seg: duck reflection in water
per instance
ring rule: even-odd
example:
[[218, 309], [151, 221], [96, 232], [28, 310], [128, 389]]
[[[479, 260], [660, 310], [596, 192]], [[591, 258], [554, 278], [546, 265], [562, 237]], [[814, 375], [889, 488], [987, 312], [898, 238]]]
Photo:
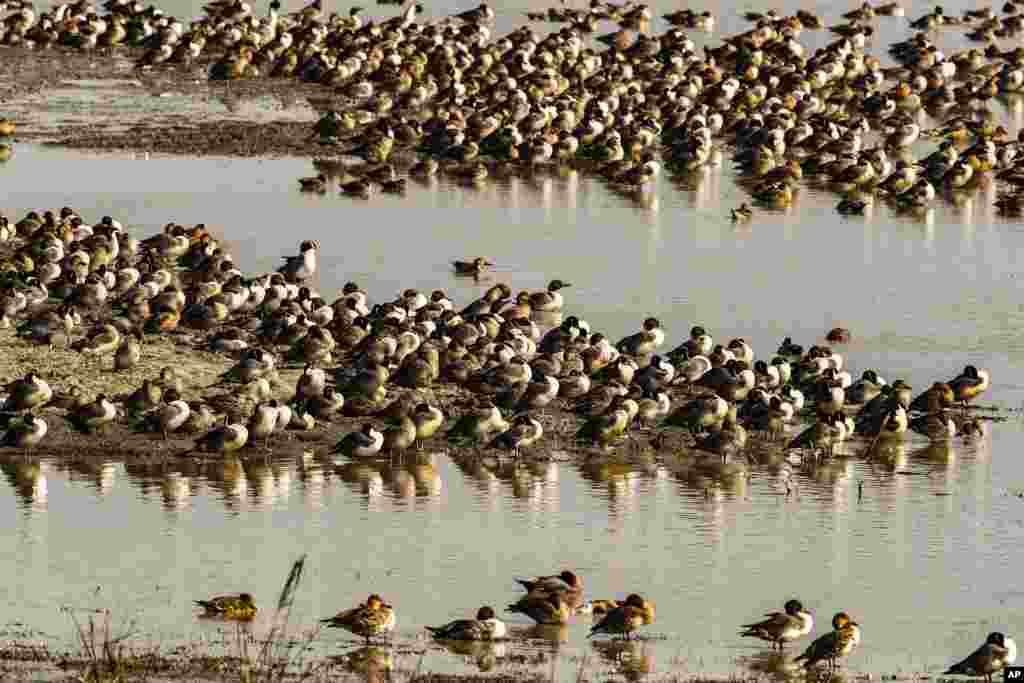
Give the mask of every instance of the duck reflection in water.
[[19, 507], [28, 510], [34, 510], [45, 509], [47, 498], [47, 480], [43, 465], [38, 459], [21, 456], [7, 457], [0, 461], [0, 470], [19, 498]]
[[634, 681], [654, 671], [654, 657], [651, 651], [650, 643], [639, 640], [629, 640], [613, 639], [611, 640], [595, 640], [591, 641], [593, 649], [597, 652], [601, 659], [613, 665], [629, 680]]
[[351, 672], [365, 676], [367, 683], [383, 683], [390, 679], [390, 675], [394, 668], [393, 646], [377, 646], [373, 645], [361, 647], [350, 652], [333, 657], [333, 661]]
[[449, 640], [442, 643], [443, 647], [451, 653], [462, 656], [473, 663], [481, 672], [487, 672], [493, 670], [498, 661], [506, 657], [508, 650], [508, 644], [504, 642], [482, 641]]

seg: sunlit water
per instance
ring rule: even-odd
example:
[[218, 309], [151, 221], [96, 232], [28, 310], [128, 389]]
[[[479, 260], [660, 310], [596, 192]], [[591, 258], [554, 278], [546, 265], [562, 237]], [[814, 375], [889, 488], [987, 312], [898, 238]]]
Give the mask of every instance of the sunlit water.
[[[429, 451], [405, 466], [376, 467], [314, 458], [138, 468], [129, 463], [3, 460], [0, 509], [7, 517], [0, 586], [5, 618], [48, 637], [70, 640], [71, 624], [60, 608], [110, 607], [118, 625], [134, 621], [137, 638], [168, 643], [219, 638], [224, 626], [196, 620], [191, 600], [222, 592], [249, 590], [268, 613], [292, 561], [305, 552], [309, 559], [292, 618], [299, 629], [380, 591], [398, 609], [397, 641], [408, 665], [431, 671], [499, 670], [539, 653], [553, 658], [538, 665], [561, 680], [574, 680], [581, 662], [591, 670], [725, 674], [766, 665], [763, 647], [737, 637], [737, 627], [797, 595], [816, 615], [818, 635], [836, 610], [847, 610], [863, 625], [864, 641], [849, 667], [861, 672], [937, 671], [997, 629], [1022, 638], [1024, 594], [1019, 587], [1024, 517], [1021, 423], [1015, 419], [988, 427], [982, 440], [936, 448], [914, 438], [879, 463], [840, 459], [812, 475], [795, 474], [796, 492], [787, 498], [779, 467], [755, 468], [749, 481], [707, 482], [666, 454], [585, 466], [568, 462], [500, 469], [457, 463], [446, 453]], [[441, 289], [466, 302], [495, 280], [534, 290], [555, 277], [573, 282], [567, 308], [614, 338], [634, 331], [646, 315], [657, 315], [677, 342], [698, 322], [723, 341], [741, 335], [769, 357], [783, 335], [810, 344], [836, 324], [852, 329], [855, 342], [844, 350], [855, 373], [869, 366], [923, 388], [972, 362], [993, 371], [994, 385], [982, 402], [1013, 410], [1024, 404], [1019, 263], [1024, 231], [993, 214], [994, 187], [983, 188], [956, 206], [941, 201], [922, 219], [897, 218], [880, 205], [864, 218], [843, 219], [834, 212], [835, 196], [805, 188], [791, 211], [758, 213], [751, 224], [733, 227], [727, 210], [745, 199], [727, 160], [684, 185], [663, 178], [645, 198], [622, 197], [580, 174], [540, 174], [491, 182], [482, 190], [413, 182], [405, 199], [375, 196], [370, 202], [299, 195], [294, 178], [313, 173], [308, 159], [254, 160], [160, 158], [129, 154], [94, 155], [19, 144], [14, 161], [0, 167], [6, 214], [71, 205], [90, 218], [112, 213], [141, 237], [171, 221], [215, 225], [247, 272], [271, 269], [303, 239], [319, 239], [324, 260], [319, 285], [329, 299], [345, 281], [356, 280], [378, 301], [407, 288]], [[585, 640], [590, 618], [578, 617], [565, 629], [535, 633], [517, 616], [515, 640], [468, 658], [428, 646], [422, 626], [469, 615], [483, 603], [502, 609], [520, 594], [512, 579], [566, 567], [584, 576], [588, 598], [621, 597], [635, 589], [657, 601], [658, 618], [645, 641], [614, 648]], [[124, 104], [125, 85], [67, 84], [48, 105], [72, 114], [109, 116], [196, 106], [184, 95]], [[450, 276], [450, 259], [485, 255], [499, 263], [493, 280], [477, 284]], [[249, 104], [253, 116], [312, 118], [308, 103]], [[874, 51], [905, 35], [906, 19], [882, 19]], [[356, 647], [346, 635], [325, 631], [319, 638], [322, 653], [346, 652]], [[712, 5], [721, 27], [708, 41], [743, 27], [741, 18]], [[1022, 110], [1012, 103], [999, 111], [1016, 134]], [[507, 29], [526, 2], [506, 7], [498, 25]], [[244, 104], [207, 101], [209, 110], [249, 111]], [[829, 38], [807, 31], [801, 40], [813, 48]], [[471, 7], [471, 3], [430, 5], [433, 13]], [[831, 21], [847, 6], [816, 6]], [[948, 33], [944, 44], [959, 46], [959, 33]], [[913, 150], [920, 157], [932, 148], [924, 141]], [[655, 11], [677, 8], [657, 1]]]

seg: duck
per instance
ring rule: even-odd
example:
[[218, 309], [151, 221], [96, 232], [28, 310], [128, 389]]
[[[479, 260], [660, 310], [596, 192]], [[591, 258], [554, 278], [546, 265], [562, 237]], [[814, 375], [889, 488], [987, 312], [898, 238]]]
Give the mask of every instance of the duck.
[[963, 675], [976, 677], [983, 676], [991, 683], [993, 674], [1002, 671], [1015, 662], [1017, 654], [1017, 648], [1015, 642], [1000, 632], [991, 632], [981, 646], [967, 657], [953, 665], [946, 670], [943, 675]]
[[[626, 600], [619, 600], [600, 599], [590, 601], [580, 606], [576, 613], [583, 614], [589, 614], [596, 617], [602, 617], [606, 615], [611, 611], [626, 604]], [[643, 605], [642, 611], [644, 625], [649, 625], [654, 623], [656, 612], [656, 607], [653, 601], [641, 598]]]
[[909, 421], [909, 428], [913, 431], [927, 437], [932, 441], [946, 441], [954, 437], [957, 433], [956, 423], [945, 410], [942, 409], [917, 417]]
[[836, 423], [839, 417], [835, 414], [829, 415], [819, 414], [814, 423], [805, 429], [796, 437], [789, 441], [784, 450], [788, 451], [802, 449], [808, 450], [815, 454], [820, 451], [830, 455], [838, 439], [838, 431]]
[[935, 382], [930, 388], [913, 399], [909, 406], [909, 410], [920, 412], [934, 412], [953, 405], [956, 401], [955, 393], [950, 385], [944, 382]]
[[0, 445], [29, 451], [39, 443], [47, 433], [48, 425], [42, 417], [27, 415], [8, 422], [4, 431], [0, 432]]
[[540, 576], [530, 579], [516, 579], [515, 581], [530, 593], [558, 593], [579, 596], [583, 594], [583, 583], [580, 577], [573, 571], [567, 569], [553, 575]]
[[228, 423], [225, 419], [225, 424], [212, 429], [205, 435], [195, 442], [192, 450], [201, 452], [216, 453], [230, 453], [238, 450], [245, 446], [249, 438], [248, 428], [244, 425]]
[[649, 317], [643, 321], [642, 330], [619, 341], [614, 347], [621, 353], [637, 356], [643, 356], [651, 354], [663, 344], [665, 339], [665, 333], [658, 318]]
[[530, 299], [530, 304], [534, 311], [545, 312], [556, 312], [562, 310], [564, 303], [560, 290], [572, 286], [571, 283], [565, 282], [559, 279], [555, 279], [550, 282], [546, 291], [531, 294]]
[[373, 637], [393, 632], [396, 622], [395, 611], [391, 605], [384, 602], [379, 594], [371, 594], [363, 604], [341, 612], [332, 617], [322, 619], [321, 622], [329, 627], [342, 628], [358, 636], [365, 638], [368, 644]]
[[616, 396], [604, 413], [591, 417], [581, 426], [576, 435], [576, 441], [586, 443], [606, 449], [610, 447], [625, 434], [630, 421], [630, 416], [628, 412], [623, 406], [623, 396]]
[[77, 348], [84, 354], [90, 355], [100, 355], [115, 351], [120, 347], [121, 341], [121, 333], [112, 324], [104, 324], [97, 329], [94, 334], [87, 338], [76, 344]]
[[339, 441], [332, 450], [331, 454], [343, 454], [352, 457], [366, 458], [375, 456], [382, 450], [384, 435], [371, 424], [366, 422], [360, 431], [352, 432]]
[[324, 174], [318, 174], [318, 176], [298, 178], [301, 192], [324, 194], [328, 187], [328, 180]]
[[114, 421], [117, 415], [117, 408], [102, 393], [97, 395], [93, 402], [83, 404], [68, 414], [67, 418], [73, 427], [83, 433], [90, 434], [103, 430]]
[[845, 402], [850, 404], [857, 405], [866, 403], [880, 394], [884, 385], [886, 384], [884, 380], [880, 378], [875, 370], [871, 369], [864, 370], [860, 379], [853, 383], [850, 387], [845, 390]]
[[697, 397], [677, 409], [666, 418], [665, 425], [672, 427], [680, 427], [688, 430], [694, 434], [717, 427], [722, 424], [730, 410], [730, 404], [722, 397], [712, 394], [707, 394]]
[[571, 612], [561, 593], [553, 592], [540, 595], [528, 594], [515, 603], [508, 606], [508, 612], [524, 614], [539, 624], [546, 625], [562, 625], [568, 622]]
[[596, 624], [592, 627], [588, 635], [589, 638], [602, 633], [620, 635], [627, 639], [645, 623], [645, 600], [637, 594], [630, 594], [623, 603], [611, 610]]
[[811, 613], [805, 610], [801, 602], [796, 599], [786, 601], [783, 612], [774, 612], [766, 614], [767, 619], [742, 626], [741, 636], [758, 638], [770, 642], [773, 648], [783, 649], [785, 644], [809, 635], [813, 627], [813, 617]]
[[504, 639], [507, 634], [507, 627], [505, 623], [497, 618], [493, 608], [489, 606], [483, 606], [478, 609], [475, 619], [462, 619], [453, 621], [438, 627], [427, 626], [426, 628], [435, 639], [442, 640], [477, 641], [491, 641]]
[[804, 353], [804, 347], [793, 342], [792, 338], [787, 336], [782, 342], [776, 352], [779, 355], [790, 359], [795, 358], [802, 357]]
[[427, 403], [421, 403], [416, 406], [412, 417], [416, 430], [416, 434], [417, 448], [421, 448], [423, 442], [436, 434], [444, 423], [444, 415], [441, 410]]
[[141, 348], [140, 344], [142, 337], [141, 331], [136, 331], [134, 335], [126, 335], [121, 342], [114, 356], [114, 369], [118, 371], [130, 369], [137, 365], [141, 357]]
[[164, 405], [147, 415], [147, 423], [150, 429], [161, 433], [165, 441], [169, 439], [169, 434], [176, 431], [184, 425], [191, 414], [191, 406], [181, 399], [177, 391], [171, 389], [163, 393]]
[[391, 425], [386, 428], [383, 432], [383, 440], [381, 452], [392, 454], [401, 453], [412, 447], [416, 441], [416, 428], [414, 423], [408, 415], [403, 415]]
[[299, 255], [283, 257], [286, 263], [276, 271], [284, 276], [288, 282], [303, 282], [313, 277], [317, 272], [319, 244], [317, 240], [305, 240], [300, 244]]
[[492, 267], [494, 263], [482, 257], [477, 257], [469, 261], [463, 261], [457, 260], [452, 262], [456, 274], [463, 275], [478, 276], [484, 272], [487, 268]]
[[987, 390], [990, 384], [990, 375], [988, 371], [979, 369], [972, 365], [967, 365], [962, 373], [947, 383], [954, 392], [955, 400], [965, 407], [973, 400]]
[[859, 624], [851, 620], [850, 616], [845, 612], [839, 612], [832, 619], [833, 630], [821, 636], [811, 643], [805, 651], [794, 660], [794, 662], [804, 661], [803, 668], [810, 669], [820, 662], [827, 661], [831, 670], [837, 668], [839, 660], [843, 657], [847, 656], [859, 645], [861, 638], [861, 630]]
[[480, 404], [471, 411], [462, 416], [447, 433], [449, 440], [458, 443], [474, 443], [478, 444], [490, 440], [492, 436], [507, 430], [509, 425], [495, 405], [489, 401]]
[[252, 619], [258, 611], [252, 595], [248, 593], [240, 593], [232, 595], [222, 595], [203, 600], [196, 600], [195, 604], [203, 608], [206, 616], [245, 620]]
[[512, 420], [511, 427], [506, 431], [498, 435], [491, 444], [492, 447], [513, 451], [516, 458], [518, 458], [521, 450], [538, 442], [543, 434], [543, 427], [539, 421], [527, 414], [517, 416]]
[[730, 219], [733, 223], [737, 223], [744, 222], [751, 219], [753, 214], [753, 211], [746, 202], [740, 204], [740, 206], [731, 210]]
[[53, 391], [49, 384], [33, 372], [28, 372], [25, 377], [10, 383], [5, 387], [7, 397], [1, 410], [9, 412], [17, 412], [30, 410], [48, 403], [53, 398]]

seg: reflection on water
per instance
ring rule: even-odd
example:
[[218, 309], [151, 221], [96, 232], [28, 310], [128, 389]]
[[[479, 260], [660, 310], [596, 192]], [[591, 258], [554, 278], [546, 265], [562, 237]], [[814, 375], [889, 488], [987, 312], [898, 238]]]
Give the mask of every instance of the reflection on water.
[[[424, 671], [498, 671], [530, 661], [542, 671], [565, 659], [630, 679], [679, 669], [681, 652], [689, 669], [729, 674], [738, 665], [778, 677], [786, 671], [786, 661], [732, 637], [734, 625], [777, 607], [791, 594], [799, 595], [819, 617], [841, 609], [855, 610], [869, 634], [870, 654], [851, 658], [854, 671], [936, 666], [946, 661], [945, 647], [975, 638], [970, 628], [948, 635], [943, 622], [975, 623], [999, 608], [978, 590], [977, 569], [996, 576], [990, 585], [1004, 585], [1021, 555], [1017, 527], [989, 523], [1017, 497], [991, 494], [992, 476], [1009, 480], [1024, 473], [1015, 459], [988, 460], [987, 453], [1017, 431], [1009, 426], [971, 439], [882, 441], [870, 457], [837, 457], [810, 468], [793, 467], [763, 444], [754, 465], [735, 473], [710, 472], [689, 452], [629, 451], [575, 462], [559, 457], [543, 462], [463, 457], [422, 450], [400, 460], [357, 462], [315, 456], [169, 460], [123, 463], [9, 456], [0, 461], [3, 480], [20, 512], [10, 534], [30, 533], [45, 546], [82, 558], [81, 573], [56, 575], [44, 553], [19, 557], [15, 584], [68, 603], [117, 577], [119, 596], [133, 595], [157, 636], [172, 641], [224, 630], [224, 625], [198, 623], [188, 606], [194, 597], [247, 588], [265, 607], [276, 593], [287, 556], [308, 551], [313, 578], [297, 598], [293, 619], [300, 629], [371, 590], [381, 592], [397, 609], [399, 624], [393, 643], [422, 651], [423, 624], [457, 618], [478, 604], [505, 605], [520, 595], [511, 578], [571, 566], [584, 574], [589, 598], [610, 598], [638, 590], [658, 599], [658, 618], [641, 641], [587, 640], [591, 617], [578, 616], [567, 626], [536, 626], [511, 616], [509, 642], [438, 644], [422, 652]], [[393, 644], [356, 648], [339, 633], [321, 633], [316, 647], [348, 670], [383, 677], [397, 666]], [[34, 606], [12, 597], [11, 615], [59, 634], [48, 598]], [[98, 540], [78, 530], [115, 525], [119, 536]], [[938, 626], [925, 632], [904, 627], [920, 618], [923, 609]], [[558, 679], [571, 680], [579, 670], [572, 664], [556, 666]], [[152, 510], [161, 515], [168, 534], [152, 535]], [[999, 612], [1009, 632], [1024, 619]], [[910, 660], [916, 637], [930, 649]], [[131, 559], [138, 571], [128, 576], [116, 567]], [[265, 628], [262, 610], [252, 628]]]

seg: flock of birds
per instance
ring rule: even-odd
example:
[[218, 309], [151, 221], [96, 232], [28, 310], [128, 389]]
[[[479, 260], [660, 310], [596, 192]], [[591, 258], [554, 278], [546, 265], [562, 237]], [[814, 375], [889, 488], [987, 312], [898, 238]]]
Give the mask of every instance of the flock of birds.
[[[915, 431], [935, 441], [976, 434], [981, 427], [965, 407], [990, 386], [989, 373], [973, 366], [917, 395], [902, 379], [887, 383], [879, 370], [867, 369], [855, 382], [842, 355], [829, 346], [800, 347], [787, 338], [772, 358], [759, 360], [743, 338], [716, 345], [703, 327], [694, 325], [688, 338], [666, 353], [666, 332], [655, 317], [645, 319], [639, 331], [614, 342], [575, 315], [563, 316], [563, 294], [572, 284], [555, 278], [544, 291], [513, 291], [506, 283], [494, 284], [478, 299], [458, 308], [441, 289], [428, 295], [409, 288], [392, 300], [372, 305], [359, 285], [349, 282], [330, 304], [311, 286], [319, 265], [319, 243], [308, 241], [276, 271], [247, 278], [203, 225], [187, 228], [170, 222], [160, 234], [139, 241], [109, 216], [91, 226], [67, 206], [59, 211], [31, 212], [16, 223], [0, 216], [0, 328], [14, 327], [24, 340], [110, 360], [115, 372], [136, 367], [149, 336], [187, 331], [201, 347], [234, 358], [234, 366], [196, 399], [186, 402], [181, 379], [170, 366], [123, 397], [89, 396], [72, 384], [57, 391], [35, 371], [9, 381], [0, 397], [0, 444], [26, 449], [40, 445], [49, 430], [42, 410], [63, 410], [71, 427], [89, 435], [121, 422], [142, 432], [195, 436], [186, 453], [231, 453], [246, 447], [267, 449], [286, 432], [326, 429], [341, 416], [363, 418], [363, 426], [340, 439], [329, 452], [354, 458], [393, 457], [443, 434], [456, 454], [498, 449], [514, 453], [545, 446], [546, 422], [559, 446], [607, 450], [622, 442], [675, 450], [672, 435], [687, 434], [699, 466], [710, 474], [728, 475], [746, 468], [748, 433], [759, 433], [808, 465], [833, 454], [837, 446], [861, 434], [874, 444]], [[457, 274], [478, 274], [489, 261], [481, 258], [453, 264]], [[282, 381], [277, 369], [289, 365], [303, 369], [294, 386]], [[849, 330], [835, 329], [827, 337], [841, 344], [850, 339]], [[436, 390], [457, 397], [444, 411], [438, 404]], [[807, 416], [812, 423], [791, 437], [785, 435]]]
[[[528, 592], [507, 608], [510, 613], [524, 614], [540, 625], [564, 625], [576, 614], [592, 615], [595, 620], [588, 637], [606, 633], [631, 638], [644, 626], [655, 622], [655, 604], [635, 593], [622, 600], [597, 600], [583, 602], [583, 580], [569, 569], [558, 574], [517, 581]], [[786, 644], [810, 635], [814, 625], [813, 615], [796, 598], [785, 602], [783, 611], [769, 613], [761, 620], [741, 626], [740, 635], [766, 641], [781, 652]], [[861, 627], [845, 612], [837, 612], [831, 621], [832, 629], [815, 639], [793, 662], [802, 662], [803, 669], [810, 669], [824, 662], [831, 671], [837, 668], [841, 659], [851, 654], [861, 641]], [[325, 625], [344, 629], [367, 640], [391, 633], [396, 627], [395, 609], [377, 594], [371, 594], [365, 603], [320, 621]], [[945, 675], [957, 674], [990, 679], [1016, 660], [1016, 642], [999, 632], [992, 632], [978, 649], [946, 670]], [[460, 619], [435, 627], [426, 627], [433, 637], [442, 641], [494, 641], [509, 638], [510, 631], [491, 606], [481, 606], [474, 619]], [[208, 616], [250, 620], [258, 610], [251, 594], [243, 593], [238, 595], [227, 595], [197, 602]]]
[[[279, 76], [324, 84], [345, 96], [350, 106], [326, 113], [313, 129], [316, 138], [366, 163], [342, 189], [352, 196], [403, 189], [402, 170], [425, 176], [443, 172], [476, 184], [500, 166], [574, 165], [601, 175], [618, 188], [644, 191], [665, 168], [678, 175], [699, 172], [723, 145], [732, 149], [748, 193], [765, 207], [789, 206], [804, 176], [818, 176], [844, 197], [837, 209], [856, 214], [878, 198], [903, 211], [919, 211], [944, 192], [953, 198], [995, 178], [1010, 189], [996, 203], [1005, 214], [1021, 214], [1024, 154], [987, 110], [991, 100], [1024, 91], [1024, 49], [1001, 51], [995, 41], [1024, 29], [1024, 7], [1008, 1], [1000, 14], [986, 8], [948, 17], [938, 8], [910, 22], [914, 37], [888, 47], [894, 67], [864, 52], [877, 16], [902, 15], [898, 6], [863, 4], [832, 30], [837, 39], [812, 54], [797, 40], [803, 31], [825, 28], [811, 12], [749, 14], [753, 27], [699, 53], [686, 31], [712, 29], [712, 15], [687, 9], [664, 16], [673, 28], [652, 34], [649, 7], [592, 0], [585, 9], [553, 8], [527, 18], [563, 25], [543, 37], [528, 27], [493, 36], [489, 6], [422, 23], [418, 4], [382, 22], [364, 20], [359, 9], [327, 15], [319, 1], [285, 14], [276, 0], [261, 17], [243, 0], [215, 0], [190, 24], [133, 0], [107, 0], [105, 15], [83, 0], [37, 13], [29, 0], [3, 0], [0, 4], [0, 44], [83, 49], [141, 47], [140, 69], [167, 64], [208, 64], [212, 80]], [[744, 467], [749, 433], [760, 433], [815, 462], [858, 434], [875, 443], [914, 431], [938, 441], [979, 431], [965, 407], [991, 385], [988, 372], [971, 366], [921, 393], [870, 368], [855, 380], [833, 346], [800, 347], [787, 338], [771, 358], [758, 359], [744, 339], [719, 344], [698, 324], [680, 345], [665, 348], [666, 332], [654, 316], [616, 343], [575, 315], [563, 316], [565, 282], [555, 278], [544, 291], [518, 291], [501, 282], [460, 308], [440, 289], [428, 295], [412, 288], [376, 305], [352, 282], [330, 303], [314, 289], [320, 245], [309, 240], [275, 272], [246, 277], [206, 227], [168, 224], [162, 233], [138, 241], [110, 216], [92, 225], [68, 207], [0, 221], [0, 325], [33, 342], [111, 360], [115, 371], [133, 368], [144, 352], [147, 337], [186, 329], [202, 335], [205, 347], [237, 361], [218, 385], [190, 402], [172, 368], [123, 397], [87, 396], [72, 387], [56, 390], [36, 372], [11, 380], [0, 397], [0, 444], [27, 451], [43, 444], [49, 427], [42, 411], [63, 411], [72, 427], [90, 435], [124, 419], [140, 431], [195, 436], [188, 453], [267, 448], [287, 430], [314, 430], [344, 415], [366, 423], [337, 442], [331, 452], [357, 459], [401, 454], [443, 434], [452, 445], [520, 452], [543, 445], [552, 410], [570, 418], [573, 444], [603, 449], [644, 438], [660, 449], [671, 427], [690, 433], [698, 467], [724, 477]], [[654, 620], [654, 603], [638, 595], [583, 603], [580, 578], [567, 572], [522, 582], [528, 593], [508, 608], [541, 623], [563, 623], [579, 610], [601, 616], [590, 632], [630, 635]], [[842, 611], [796, 661], [834, 665], [860, 643], [860, 626]], [[813, 617], [795, 600], [740, 633], [782, 646], [812, 633]], [[393, 631], [396, 611], [377, 594], [324, 622], [369, 639]], [[945, 673], [990, 677], [1016, 660], [1014, 640], [993, 632], [980, 648]], [[485, 605], [475, 617], [429, 629], [439, 639], [489, 640], [507, 637], [506, 625]], [[257, 612], [252, 595], [242, 593], [198, 602], [208, 613], [243, 619]], [[471, 397], [456, 420], [424, 398], [423, 390], [444, 385]], [[988, 46], [946, 55], [935, 45], [934, 33], [961, 29]], [[492, 264], [480, 258], [453, 263], [455, 274], [477, 276]], [[285, 362], [304, 367], [296, 386], [282, 388], [277, 370]], [[916, 160], [910, 152], [922, 137], [940, 142], [933, 153]], [[305, 190], [334, 190], [331, 179], [324, 175], [302, 180]], [[613, 32], [587, 41], [603, 21], [619, 24]], [[753, 211], [745, 204], [732, 212], [733, 221], [749, 220]], [[943, 122], [923, 131], [922, 111]], [[806, 417], [811, 423], [789, 439], [785, 434]], [[848, 331], [834, 330], [832, 344], [849, 341]], [[1, 121], [0, 136], [14, 134], [13, 122]]]
[[[864, 4], [844, 15], [844, 23], [827, 27], [836, 39], [813, 52], [798, 41], [803, 32], [826, 29], [821, 18], [804, 9], [786, 17], [774, 11], [745, 13], [752, 27], [700, 51], [687, 33], [712, 29], [711, 13], [684, 9], [661, 17], [671, 27], [660, 33], [651, 30], [652, 12], [645, 4], [591, 0], [584, 9], [561, 6], [527, 16], [529, 20], [559, 24], [544, 36], [526, 25], [499, 36], [493, 30], [494, 12], [487, 4], [450, 16], [423, 21], [422, 6], [412, 3], [398, 15], [377, 21], [363, 17], [359, 6], [342, 13], [325, 13], [320, 0], [287, 14], [275, 0], [261, 16], [244, 0], [216, 0], [205, 6], [205, 15], [187, 22], [134, 0], [107, 0], [104, 14], [86, 0], [78, 0], [37, 13], [29, 0], [4, 0], [0, 5], [0, 44], [88, 49], [127, 46], [145, 49], [139, 68], [178, 64], [207, 64], [210, 79], [289, 78], [326, 85], [345, 101], [315, 124], [315, 136], [347, 155], [367, 161], [346, 182], [345, 193], [365, 197], [377, 188], [400, 193], [405, 183], [399, 172], [428, 175], [440, 172], [476, 184], [501, 168], [569, 165], [599, 174], [625, 193], [649, 191], [663, 167], [683, 177], [716, 162], [723, 147], [731, 149], [744, 187], [759, 204], [776, 208], [791, 204], [803, 178], [818, 178], [841, 195], [840, 212], [858, 213], [876, 199], [888, 201], [898, 211], [920, 212], [944, 192], [952, 201], [996, 178], [1006, 190], [996, 201], [1001, 213], [1020, 215], [1024, 156], [989, 108], [992, 99], [1014, 97], [1024, 89], [1024, 49], [1000, 50], [997, 40], [1016, 36], [1024, 25], [1024, 7], [1011, 0], [998, 12], [988, 8], [947, 16], [940, 6], [909, 22], [913, 36], [889, 46], [892, 66], [867, 52], [878, 18], [903, 16], [901, 6]], [[936, 46], [939, 32], [959, 30], [986, 46], [946, 54]], [[338, 181], [322, 174], [303, 183], [309, 189], [334, 190]], [[916, 159], [911, 152], [922, 138], [939, 143], [929, 155]], [[731, 214], [735, 221], [748, 220], [753, 210], [745, 204]], [[592, 36], [603, 23], [616, 25], [614, 32]], [[942, 123], [923, 130], [924, 113]]]

